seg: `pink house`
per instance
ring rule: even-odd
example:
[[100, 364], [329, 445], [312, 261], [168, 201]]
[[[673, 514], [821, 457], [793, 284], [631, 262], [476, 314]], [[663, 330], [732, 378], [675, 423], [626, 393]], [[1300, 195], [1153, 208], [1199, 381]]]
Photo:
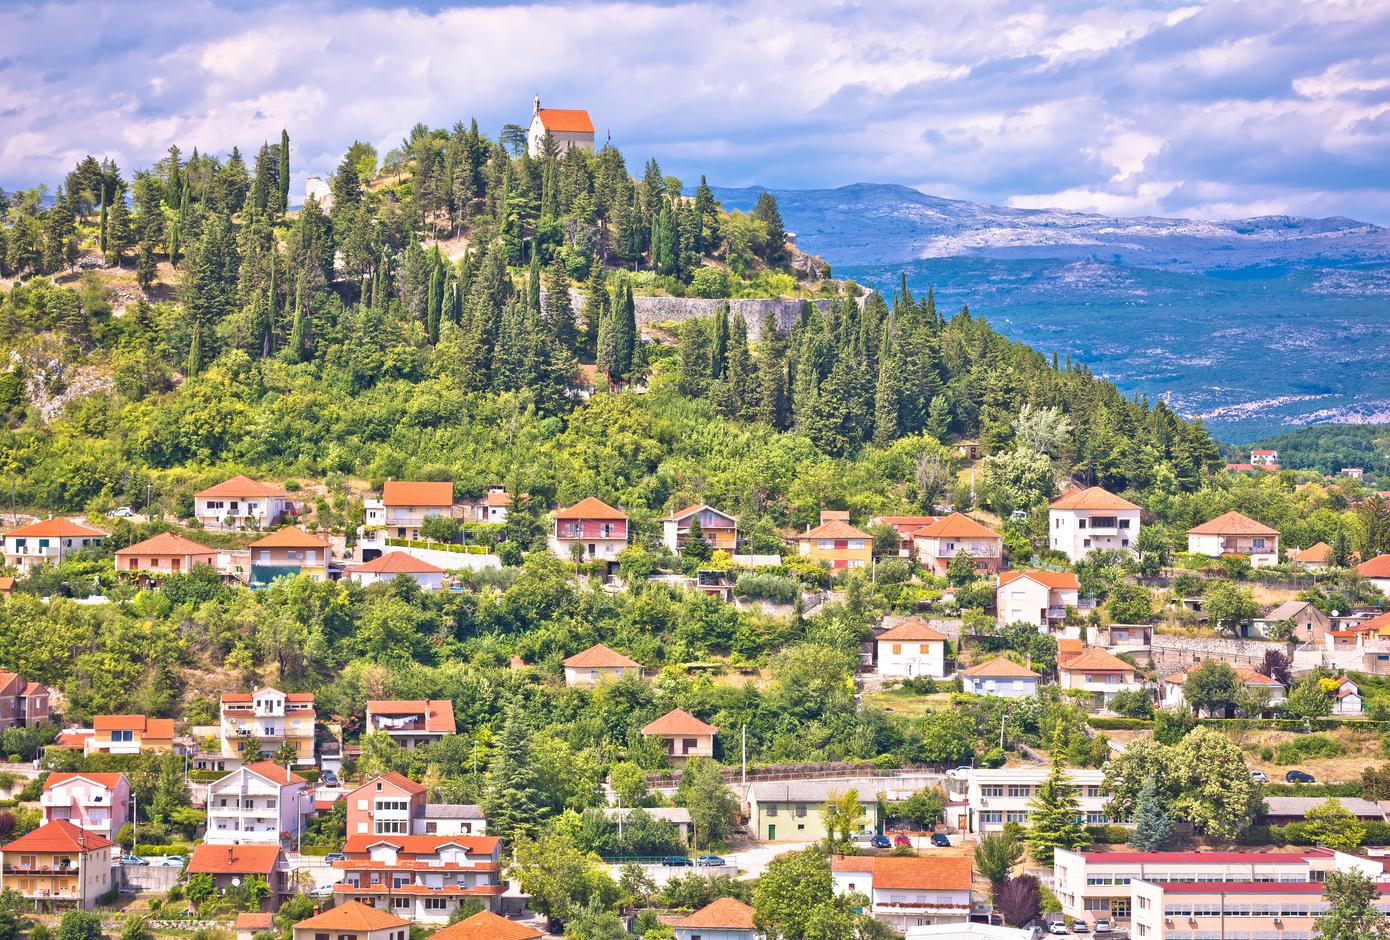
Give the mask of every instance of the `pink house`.
[[130, 799], [130, 787], [124, 773], [64, 773], [51, 773], [45, 784], [40, 801], [45, 824], [60, 820], [68, 821], [83, 831], [96, 833], [114, 842], [121, 827], [129, 821]]
[[625, 514], [594, 497], [587, 497], [573, 506], [556, 510], [554, 528], [549, 540], [550, 550], [559, 558], [569, 560], [577, 545], [582, 562], [606, 561], [611, 569], [616, 564], [618, 554], [628, 546], [629, 520]]

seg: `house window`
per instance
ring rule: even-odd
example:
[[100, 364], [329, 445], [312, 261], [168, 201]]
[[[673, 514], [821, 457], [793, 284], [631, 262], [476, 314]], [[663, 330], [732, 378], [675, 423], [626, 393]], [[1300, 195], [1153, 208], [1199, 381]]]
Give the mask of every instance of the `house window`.
[[899, 643], [893, 643], [892, 646], [892, 653], [895, 655], [900, 655], [902, 652], [902, 645]]
[[131, 743], [133, 740], [133, 731], [128, 729], [124, 730], [113, 730], [111, 733], [111, 741], [114, 743]]
[[1002, 784], [981, 785], [981, 795], [984, 797], [1002, 797], [1004, 794], [1004, 788]]
[[1131, 520], [1127, 519], [1118, 519], [1118, 528], [1123, 529], [1129, 529]]
[[404, 909], [410, 907], [410, 899], [407, 897], [395, 897], [393, 900], [393, 906], [399, 909]]
[[768, 804], [765, 808], [765, 814], [769, 817], [776, 817], [778, 814], [778, 806], [775, 804]]
[[425, 910], [440, 911], [447, 909], [447, 899], [440, 897], [430, 897], [425, 899]]
[[1087, 526], [1087, 519], [1083, 518], [1079, 518], [1077, 521], [1077, 525], [1078, 529], [1085, 529]]

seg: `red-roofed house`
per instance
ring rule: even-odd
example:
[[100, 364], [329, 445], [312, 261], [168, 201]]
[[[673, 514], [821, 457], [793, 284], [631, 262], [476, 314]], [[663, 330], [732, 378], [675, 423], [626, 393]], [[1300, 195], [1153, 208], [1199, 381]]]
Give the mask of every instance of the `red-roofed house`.
[[164, 532], [115, 552], [115, 566], [118, 571], [155, 573], [164, 575], [189, 572], [197, 563], [217, 567], [219, 553], [217, 549], [209, 548], [173, 532]]
[[272, 912], [278, 909], [290, 890], [289, 867], [284, 853], [278, 845], [217, 845], [204, 843], [195, 846], [186, 870], [189, 875], [204, 874], [211, 876], [215, 890], [221, 895], [246, 883], [247, 877], [256, 876], [264, 879], [271, 892], [261, 903], [261, 912]]
[[[476, 521], [494, 523], [505, 523], [512, 503], [512, 498], [503, 486], [491, 486], [483, 497], [475, 505]], [[522, 494], [523, 503], [526, 501], [526, 494]]]
[[[545, 936], [542, 932], [524, 924], [509, 920], [491, 911], [480, 911], [472, 915], [442, 929], [432, 934], [430, 940], [538, 940]], [[705, 940], [716, 940], [712, 936]]]
[[455, 733], [456, 727], [452, 703], [449, 699], [437, 700], [369, 700], [366, 704], [366, 733], [384, 733], [398, 744], [408, 749], [434, 742], [445, 735]]
[[174, 721], [170, 719], [148, 718], [143, 715], [134, 714], [130, 715], [98, 715], [93, 718], [93, 734], [84, 743], [84, 755], [97, 753], [124, 754], [136, 754], [144, 752], [171, 752], [174, 747]]
[[799, 554], [825, 566], [837, 569], [844, 568], [865, 568], [872, 562], [873, 536], [849, 524], [847, 512], [826, 510], [820, 514], [820, 524], [795, 536]]
[[425, 591], [440, 590], [443, 586], [444, 569], [401, 551], [392, 550], [364, 563], [346, 570], [349, 579], [363, 585], [393, 581], [397, 576], [404, 575], [411, 578]]
[[480, 807], [472, 804], [427, 803], [425, 787], [396, 772], [390, 772], [366, 781], [346, 794], [347, 832], [349, 836], [384, 835], [480, 835], [486, 831], [486, 819]]
[[1247, 555], [1253, 568], [1278, 565], [1278, 531], [1233, 510], [1187, 531], [1189, 553], [1216, 558], [1230, 554]]
[[1043, 633], [1065, 621], [1067, 608], [1079, 609], [1079, 582], [1075, 573], [1038, 570], [1000, 572], [998, 576], [996, 595], [997, 620], [1001, 624], [1026, 623], [1036, 627]]
[[705, 541], [714, 549], [733, 554], [737, 549], [738, 531], [736, 518], [704, 504], [690, 506], [673, 513], [662, 520], [663, 530], [663, 542], [672, 553], [679, 554], [687, 538], [692, 522], [698, 518]]
[[194, 516], [205, 528], [214, 529], [268, 528], [286, 518], [291, 518], [297, 513], [297, 505], [288, 492], [278, 485], [259, 482], [241, 474], [213, 486], [194, 495]]
[[566, 686], [593, 685], [605, 680], [616, 680], [628, 675], [641, 675], [641, 664], [601, 644], [595, 644], [589, 648], [563, 660]]
[[572, 560], [577, 552], [580, 560], [585, 562], [606, 561], [611, 571], [617, 565], [617, 556], [628, 546], [629, 532], [629, 520], [627, 515], [590, 495], [572, 506], [557, 510], [554, 515], [554, 528], [549, 539], [549, 549], [561, 560]]
[[114, 842], [120, 829], [129, 820], [130, 802], [130, 786], [124, 773], [52, 773], [45, 782], [40, 801], [44, 822], [63, 820]]
[[[1242, 667], [1232, 667], [1236, 674], [1237, 680], [1247, 688], [1266, 695], [1270, 704], [1276, 704], [1285, 698], [1284, 686], [1276, 680], [1253, 670]], [[1197, 664], [1162, 678], [1161, 688], [1162, 700], [1165, 707], [1180, 708], [1184, 701], [1184, 684], [1202, 664]]]
[[84, 524], [59, 517], [40, 521], [12, 529], [4, 535], [4, 559], [6, 565], [16, 568], [23, 574], [28, 574], [37, 566], [61, 563], [69, 554], [100, 543], [109, 533]]
[[27, 681], [24, 677], [16, 673], [0, 671], [0, 730], [12, 727], [28, 727], [49, 721], [49, 690], [39, 683]]
[[1331, 564], [1332, 548], [1327, 542], [1319, 541], [1304, 549], [1296, 549], [1288, 552], [1289, 561], [1299, 567], [1311, 570], [1321, 570], [1327, 568]]
[[975, 571], [980, 575], [998, 571], [1002, 563], [1002, 538], [988, 527], [961, 513], [953, 513], [932, 524], [918, 529], [913, 533], [914, 549], [919, 562], [935, 575], [944, 575], [952, 559], [958, 554], [968, 552], [972, 558]]
[[333, 865], [344, 872], [344, 880], [334, 885], [334, 898], [339, 903], [353, 899], [423, 924], [444, 924], [461, 905], [476, 899], [495, 912], [506, 885], [500, 879], [500, 841], [490, 836], [349, 835], [343, 848], [344, 858]]
[[242, 913], [238, 914], [235, 922], [236, 940], [254, 940], [256, 933], [273, 931], [273, 914], [257, 912], [255, 913]]
[[[752, 907], [735, 898], [723, 896], [673, 924], [676, 940], [754, 940], [758, 936]], [[447, 938], [447, 940], [464, 940], [464, 938]]]
[[1374, 557], [1357, 565], [1356, 572], [1359, 576], [1367, 579], [1372, 586], [1384, 593], [1390, 593], [1390, 553]]
[[248, 744], [253, 741], [257, 743], [262, 757], [271, 756], [282, 742], [289, 742], [297, 754], [294, 763], [299, 766], [312, 766], [315, 762], [315, 696], [310, 693], [285, 693], [273, 688], [263, 688], [251, 693], [223, 693], [220, 703], [220, 728], [221, 750], [223, 758], [239, 758]]
[[1096, 647], [1088, 647], [1079, 654], [1058, 664], [1059, 684], [1063, 690], [1077, 690], [1090, 693], [1095, 707], [1106, 707], [1118, 692], [1143, 688], [1135, 667], [1104, 650]]
[[937, 522], [940, 517], [932, 515], [891, 515], [871, 517], [869, 521], [869, 528], [881, 525], [891, 526], [899, 535], [899, 548], [898, 553], [900, 557], [909, 558], [913, 557], [913, 537], [916, 531]]
[[410, 934], [409, 921], [370, 904], [353, 901], [338, 904], [293, 925], [293, 940], [408, 940]]
[[533, 117], [527, 130], [528, 152], [533, 159], [545, 155], [547, 137], [553, 143], [557, 156], [574, 147], [593, 153], [595, 147], [595, 133], [594, 126], [587, 111], [580, 109], [541, 108], [540, 99], [537, 95], [533, 102]]
[[98, 899], [118, 884], [114, 867], [116, 845], [111, 840], [84, 830], [68, 820], [55, 820], [3, 846], [0, 850], [1, 888], [15, 891], [32, 903], [36, 911], [45, 913], [74, 908], [89, 910], [96, 906]]
[[877, 657], [877, 671], [880, 676], [905, 678], [922, 677], [944, 678], [945, 673], [945, 659], [944, 652], [947, 636], [918, 619], [906, 619], [880, 633], [875, 637]]
[[968, 858], [869, 856], [836, 856], [831, 859], [831, 872], [836, 895], [859, 894], [868, 896], [870, 903], [867, 913], [903, 934], [914, 925], [968, 923], [972, 905], [971, 886], [973, 865]]
[[269, 759], [243, 766], [208, 785], [206, 843], [216, 845], [291, 845], [296, 835], [302, 832], [304, 816], [313, 813], [312, 794], [305, 790], [305, 779]]
[[1137, 542], [1140, 525], [1140, 507], [1097, 486], [1070, 491], [1049, 506], [1049, 546], [1054, 550], [1062, 552], [1073, 562], [1081, 561], [1093, 550], [1132, 550]]
[[1028, 668], [1001, 655], [961, 671], [963, 692], [1001, 697], [1024, 697], [1036, 695], [1040, 676]]
[[700, 720], [688, 712], [680, 709], [675, 709], [644, 726], [641, 731], [644, 736], [661, 738], [665, 744], [667, 759], [681, 761], [693, 756], [714, 757], [714, 741], [719, 729]]
[[289, 526], [273, 532], [251, 543], [249, 547], [251, 558], [251, 586], [265, 586], [281, 576], [307, 575], [318, 581], [327, 580], [330, 546], [326, 539], [310, 533], [298, 526]]
[[1253, 466], [1265, 470], [1276, 471], [1280, 469], [1280, 458], [1277, 450], [1265, 449], [1253, 449], [1250, 453], [1250, 462]]

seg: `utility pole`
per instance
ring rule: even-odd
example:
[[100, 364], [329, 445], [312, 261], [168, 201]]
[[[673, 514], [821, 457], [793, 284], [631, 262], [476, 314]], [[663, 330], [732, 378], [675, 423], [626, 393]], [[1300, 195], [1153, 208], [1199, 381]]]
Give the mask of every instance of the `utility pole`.
[[746, 722], [741, 727], [741, 784], [746, 794], [747, 753], [746, 744]]

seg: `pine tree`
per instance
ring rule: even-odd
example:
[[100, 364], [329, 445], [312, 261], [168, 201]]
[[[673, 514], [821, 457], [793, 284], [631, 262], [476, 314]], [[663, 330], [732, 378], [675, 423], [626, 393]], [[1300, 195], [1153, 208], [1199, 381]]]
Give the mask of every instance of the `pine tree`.
[[568, 355], [576, 356], [580, 353], [578, 332], [570, 292], [570, 283], [562, 260], [557, 256], [547, 271], [543, 308], [545, 324], [555, 344]]
[[1032, 810], [1026, 838], [1032, 859], [1051, 868], [1054, 850], [1058, 848], [1073, 850], [1084, 847], [1090, 840], [1085, 830], [1077, 795], [1077, 788], [1068, 780], [1064, 760], [1065, 750], [1060, 729], [1054, 735], [1051, 751], [1052, 760], [1049, 774], [1039, 786], [1029, 805]]
[[535, 784], [535, 774], [530, 765], [530, 741], [518, 705], [508, 707], [507, 715], [497, 742], [497, 753], [489, 772], [483, 801], [490, 833], [509, 845], [515, 845], [518, 839], [533, 834], [539, 827], [541, 814], [540, 797]]
[[712, 547], [704, 535], [698, 512], [692, 519], [683, 544], [681, 554], [700, 562], [706, 561], [712, 556]]
[[136, 281], [142, 291], [148, 291], [155, 281], [157, 276], [157, 266], [153, 243], [147, 235], [139, 241], [136, 268]]
[[108, 237], [108, 210], [106, 201], [103, 195], [100, 207], [99, 232], [99, 250], [104, 260], [107, 257], [108, 251], [107, 241]]
[[892, 320], [884, 322], [879, 351], [879, 368], [875, 390], [874, 409], [874, 428], [873, 440], [876, 446], [886, 446], [898, 437], [898, 413], [899, 409], [898, 376], [899, 365], [892, 342]]
[[1135, 828], [1128, 843], [1137, 851], [1148, 852], [1163, 851], [1172, 835], [1173, 825], [1159, 798], [1155, 778], [1150, 776], [1144, 783], [1137, 798], [1134, 817]]
[[290, 154], [289, 137], [286, 129], [282, 129], [279, 157], [278, 180], [278, 203], [280, 215], [288, 211], [288, 199], [290, 183]]
[[785, 342], [779, 331], [775, 314], [769, 309], [764, 315], [757, 355], [758, 379], [758, 396], [755, 416], [757, 420], [779, 430], [785, 429], [788, 423], [787, 372]]
[[307, 342], [307, 330], [303, 308], [303, 284], [297, 286], [292, 326], [289, 343], [289, 353], [291, 357], [291, 361], [300, 362], [304, 361]]
[[123, 265], [125, 251], [129, 248], [131, 239], [129, 210], [126, 203], [125, 184], [117, 185], [106, 220], [105, 259], [107, 263], [118, 267]]

